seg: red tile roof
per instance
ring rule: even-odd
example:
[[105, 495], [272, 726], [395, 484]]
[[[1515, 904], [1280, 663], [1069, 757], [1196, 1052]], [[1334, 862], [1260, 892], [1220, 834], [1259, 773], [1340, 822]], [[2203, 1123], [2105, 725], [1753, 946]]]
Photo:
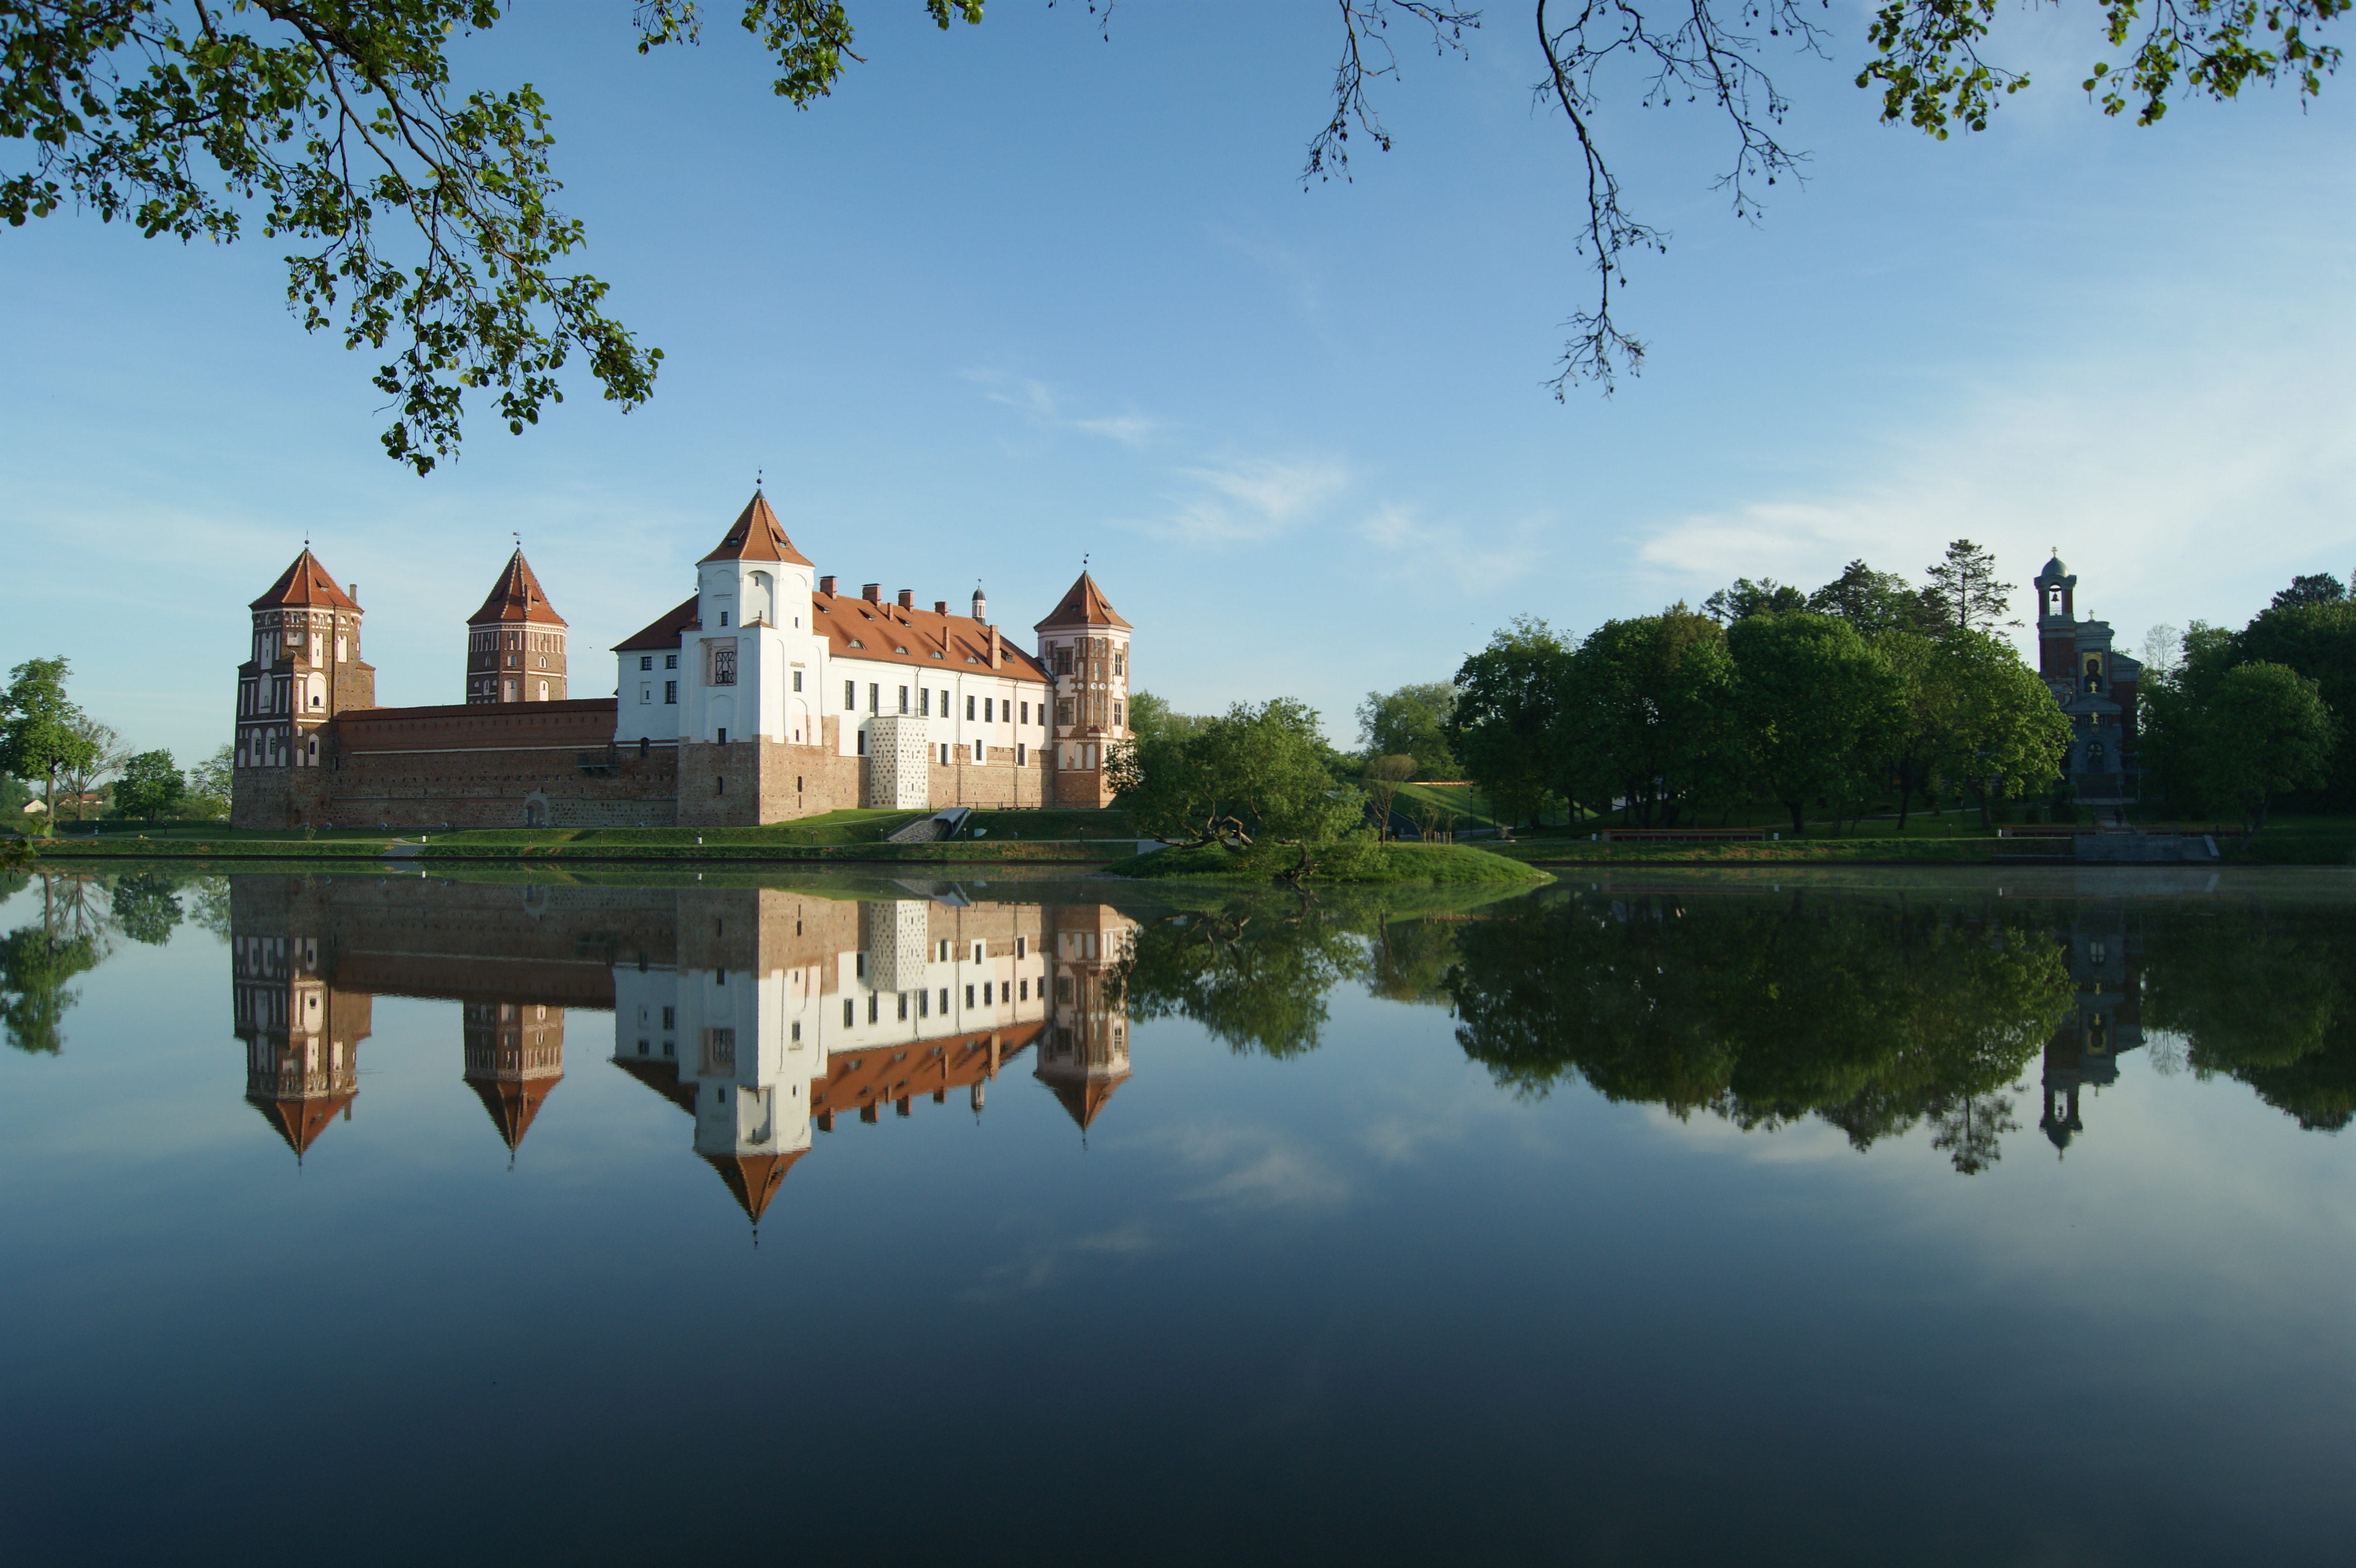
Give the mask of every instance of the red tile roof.
[[1133, 630], [1130, 624], [1115, 612], [1089, 575], [1084, 571], [1052, 614], [1034, 624], [1034, 629], [1078, 625], [1105, 626]]
[[562, 627], [568, 625], [554, 610], [520, 550], [517, 549], [481, 607], [468, 620], [469, 627], [505, 622], [527, 622]]
[[519, 1080], [466, 1079], [489, 1113], [504, 1144], [512, 1152], [516, 1150], [551, 1090], [562, 1079], [561, 1076]]
[[699, 628], [699, 595], [691, 596], [616, 647], [615, 651], [621, 652], [680, 648], [682, 630]]
[[1047, 1086], [1081, 1130], [1087, 1131], [1113, 1094], [1130, 1074], [1125, 1071], [1111, 1079], [1090, 1079], [1078, 1082], [1067, 1081], [1047, 1082]]
[[813, 564], [796, 550], [759, 489], [730, 528], [723, 542], [702, 559], [706, 561], [744, 559], [774, 561], [808, 565]]
[[792, 1165], [807, 1150], [798, 1150], [784, 1154], [727, 1156], [707, 1154], [701, 1155], [719, 1173], [734, 1197], [755, 1226]]
[[249, 1101], [299, 1157], [305, 1155], [344, 1107], [356, 1097], [356, 1091], [346, 1091], [311, 1098], [260, 1100], [249, 1095]]
[[[860, 596], [812, 594], [813, 628], [829, 638], [831, 654], [919, 666], [932, 670], [969, 671], [989, 666], [991, 635], [987, 625], [974, 618], [901, 607], [894, 601], [871, 601]], [[1006, 638], [1001, 628], [1001, 675], [1044, 682], [1050, 675], [1037, 659]]]
[[249, 606], [257, 610], [281, 606], [304, 607], [327, 607], [357, 610], [359, 607], [335, 582], [326, 569], [306, 546], [271, 588]]

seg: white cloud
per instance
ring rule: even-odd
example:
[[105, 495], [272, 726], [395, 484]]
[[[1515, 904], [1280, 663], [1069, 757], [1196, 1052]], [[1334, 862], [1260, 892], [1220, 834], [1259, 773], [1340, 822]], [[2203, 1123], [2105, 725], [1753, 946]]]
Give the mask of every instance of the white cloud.
[[1157, 517], [1119, 521], [1119, 526], [1153, 537], [1197, 545], [1260, 541], [1321, 515], [1330, 501], [1348, 488], [1353, 478], [1345, 465], [1327, 458], [1305, 458], [1292, 461], [1254, 460], [1183, 468], [1174, 472], [1194, 488], [1167, 497], [1168, 508]]
[[1020, 411], [1034, 424], [1044, 428], [1073, 431], [1138, 449], [1149, 445], [1167, 428], [1163, 421], [1133, 412], [1115, 414], [1072, 415], [1066, 411], [1063, 401], [1046, 382], [993, 371], [979, 370], [963, 372], [964, 379], [983, 387], [986, 400]]
[[1541, 566], [1550, 553], [1548, 539], [1558, 532], [1549, 524], [1530, 519], [1515, 524], [1471, 529], [1461, 523], [1426, 521], [1412, 506], [1384, 502], [1356, 526], [1359, 537], [1377, 552], [1390, 576], [1421, 581], [1440, 573], [1465, 591], [1493, 590], [1500, 584], [1516, 581]]
[[1969, 538], [1995, 551], [2024, 619], [2034, 611], [2025, 583], [2054, 547], [2081, 579], [2077, 613], [2109, 619], [2132, 641], [2147, 624], [2201, 617], [2238, 624], [2297, 571], [2348, 570], [2356, 551], [2356, 387], [2343, 371], [2356, 332], [2341, 327], [2227, 355], [2181, 344], [2167, 353], [2082, 357], [2022, 367], [2016, 381], [1969, 389], [1937, 424], [1840, 460], [1858, 478], [1767, 497], [1670, 522], [1642, 544], [1638, 562], [1692, 594], [1741, 576], [1771, 575], [1808, 586], [1829, 579], [1853, 556], [1916, 579], [1952, 539]]
[[1144, 1141], [1168, 1148], [1180, 1163], [1203, 1172], [1207, 1178], [1185, 1191], [1184, 1197], [1219, 1208], [1312, 1210], [1337, 1208], [1349, 1199], [1349, 1182], [1318, 1153], [1289, 1141], [1269, 1129], [1229, 1126], [1200, 1126], [1172, 1129]]

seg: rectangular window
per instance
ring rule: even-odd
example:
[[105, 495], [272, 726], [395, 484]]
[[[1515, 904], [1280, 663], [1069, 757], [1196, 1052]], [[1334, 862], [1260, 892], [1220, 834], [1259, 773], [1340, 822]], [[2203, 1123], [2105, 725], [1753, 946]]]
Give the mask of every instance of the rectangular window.
[[868, 1021], [871, 1025], [878, 1022], [880, 998], [871, 993], [868, 998]]
[[918, 1016], [922, 1018], [929, 1015], [930, 991], [921, 991], [917, 993]]
[[665, 655], [664, 668], [668, 670], [674, 670], [678, 668], [678, 655], [675, 653]]
[[948, 1016], [950, 1010], [950, 993], [948, 988], [941, 988], [939, 992], [939, 1011], [944, 1017]]
[[1125, 660], [1125, 655], [1122, 651], [1115, 650], [1112, 661], [1113, 672], [1116, 677], [1120, 676], [1124, 673]]
[[1073, 992], [1071, 976], [1056, 976], [1055, 993], [1056, 1000], [1059, 1004], [1069, 1004], [1073, 999]]
[[965, 716], [968, 721], [973, 721], [976, 716], [976, 705], [977, 700], [973, 695], [969, 695], [966, 701], [966, 710]]
[[735, 1034], [733, 1027], [712, 1027], [704, 1029], [702, 1071], [707, 1076], [733, 1075], [735, 1070]]
[[651, 683], [641, 683], [641, 705], [652, 703], [652, 688]]
[[993, 999], [993, 983], [984, 982], [982, 988], [982, 1001], [985, 1005], [992, 1004]]
[[798, 693], [803, 690], [803, 680], [804, 672], [798, 669], [792, 671], [791, 680], [791, 689]]
[[843, 707], [845, 711], [856, 711], [856, 683], [852, 681], [845, 680], [844, 684]]
[[653, 667], [653, 661], [651, 654], [639, 657], [638, 667], [641, 671], [651, 671]]
[[948, 743], [942, 743], [939, 747], [940, 757], [940, 765], [944, 767], [951, 766], [950, 746]]
[[931, 716], [931, 695], [930, 689], [919, 689], [919, 709], [920, 716]]
[[854, 1002], [850, 999], [845, 999], [842, 1004], [843, 1024], [846, 1028], [855, 1026]]
[[798, 1043], [801, 1040], [801, 1023], [794, 1022], [790, 1026], [790, 1037], [793, 1042]]
[[900, 686], [897, 691], [898, 712], [903, 714], [909, 713], [909, 687]]
[[869, 688], [870, 714], [880, 714], [880, 683], [871, 682]]
[[1072, 673], [1073, 664], [1073, 657], [1071, 649], [1067, 647], [1058, 647], [1054, 650], [1055, 672], [1059, 675], [1068, 675]]
[[982, 706], [982, 720], [986, 723], [994, 721], [992, 699], [984, 697]]
[[674, 681], [667, 681], [664, 684], [665, 695], [663, 700], [666, 704], [676, 704], [678, 701], [678, 682]]
[[978, 965], [984, 961], [984, 944], [977, 940], [971, 946], [971, 961]]
[[908, 1017], [908, 997], [904, 992], [897, 996], [897, 1017], [899, 1021], [905, 1021]]
[[1073, 724], [1073, 704], [1070, 699], [1059, 699], [1055, 705], [1055, 721], [1059, 725], [1069, 726]]
[[949, 690], [944, 689], [939, 693], [939, 713], [945, 718], [949, 717], [952, 712]]
[[1027, 938], [1019, 936], [1015, 940], [1015, 957], [1019, 960], [1027, 956]]
[[733, 685], [736, 683], [737, 649], [732, 642], [710, 645], [712, 655], [712, 682], [715, 685]]
[[1030, 721], [1030, 704], [1025, 701], [1020, 704], [1020, 723], [1027, 725]]
[[1112, 724], [1115, 728], [1121, 727], [1124, 722], [1124, 704], [1119, 699], [1112, 702]]
[[1027, 746], [1023, 743], [1018, 743], [1016, 746], [1018, 766], [1027, 766]]
[[984, 762], [984, 742], [978, 740], [973, 743], [973, 759], [975, 763], [980, 764]]
[[975, 987], [969, 984], [964, 987], [964, 996], [965, 1005], [969, 1008], [972, 1008], [975, 1004]]
[[948, 940], [942, 940], [939, 944], [937, 951], [938, 961], [945, 962], [949, 961], [949, 945]]
[[1030, 983], [1027, 978], [1020, 981], [1020, 1000], [1026, 1002], [1030, 999]]
[[857, 734], [857, 756], [868, 756], [868, 732], [862, 728]]

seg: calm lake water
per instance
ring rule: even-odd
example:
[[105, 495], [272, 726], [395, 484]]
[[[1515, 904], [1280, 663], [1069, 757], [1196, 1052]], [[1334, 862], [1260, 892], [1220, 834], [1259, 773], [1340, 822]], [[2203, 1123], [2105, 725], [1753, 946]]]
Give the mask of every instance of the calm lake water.
[[2343, 1563], [2356, 1522], [2356, 881], [2340, 873], [1623, 877], [1495, 898], [1195, 896], [1087, 882], [615, 874], [594, 885], [286, 875], [201, 878], [159, 870], [16, 882], [0, 911], [0, 1552], [17, 1565], [131, 1560], [582, 1561]]

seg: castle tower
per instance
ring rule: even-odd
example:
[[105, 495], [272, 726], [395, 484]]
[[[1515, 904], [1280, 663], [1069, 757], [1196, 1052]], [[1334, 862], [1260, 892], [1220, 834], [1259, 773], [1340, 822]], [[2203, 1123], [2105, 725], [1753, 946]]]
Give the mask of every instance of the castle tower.
[[1054, 680], [1054, 710], [1049, 736], [1054, 800], [1066, 806], [1104, 807], [1113, 797], [1103, 774], [1108, 749], [1130, 738], [1128, 717], [1130, 623], [1119, 617], [1085, 570], [1052, 613], [1034, 626], [1041, 660]]
[[232, 825], [257, 828], [307, 825], [306, 798], [326, 798], [315, 770], [334, 766], [331, 749], [323, 754], [320, 730], [338, 713], [374, 706], [373, 668], [360, 658], [361, 611], [355, 594], [339, 586], [306, 546], [268, 591], [252, 602], [250, 657], [239, 669], [232, 799]]
[[2140, 661], [2116, 650], [2110, 624], [2074, 617], [2075, 575], [2070, 574], [2056, 553], [2031, 581], [2039, 595], [2040, 674], [2072, 726], [2072, 746], [2063, 769], [2078, 803], [2101, 809], [2122, 805], [2137, 788]]
[[566, 700], [566, 622], [555, 611], [519, 547], [478, 610], [468, 620], [466, 701], [468, 704]]
[[1085, 1134], [1117, 1089], [1130, 1076], [1127, 1008], [1121, 997], [1121, 970], [1136, 923], [1108, 906], [1059, 907], [1053, 913], [1053, 987], [1050, 1021], [1035, 1059], [1034, 1077], [1047, 1087]]
[[2075, 633], [2074, 592], [2077, 577], [2069, 574], [2056, 552], [2031, 583], [2040, 596], [2038, 618], [2040, 673], [2050, 679], [2069, 676], [2072, 671]]
[[480, 1099], [512, 1155], [548, 1095], [562, 1077], [564, 1008], [521, 1002], [466, 1003], [464, 1007], [464, 1079]]
[[371, 1031], [371, 997], [336, 990], [327, 976], [333, 961], [323, 963], [320, 938], [256, 928], [258, 922], [238, 921], [231, 937], [233, 1016], [247, 1056], [246, 1098], [301, 1159], [340, 1112], [347, 1117], [357, 1092], [356, 1047]]

